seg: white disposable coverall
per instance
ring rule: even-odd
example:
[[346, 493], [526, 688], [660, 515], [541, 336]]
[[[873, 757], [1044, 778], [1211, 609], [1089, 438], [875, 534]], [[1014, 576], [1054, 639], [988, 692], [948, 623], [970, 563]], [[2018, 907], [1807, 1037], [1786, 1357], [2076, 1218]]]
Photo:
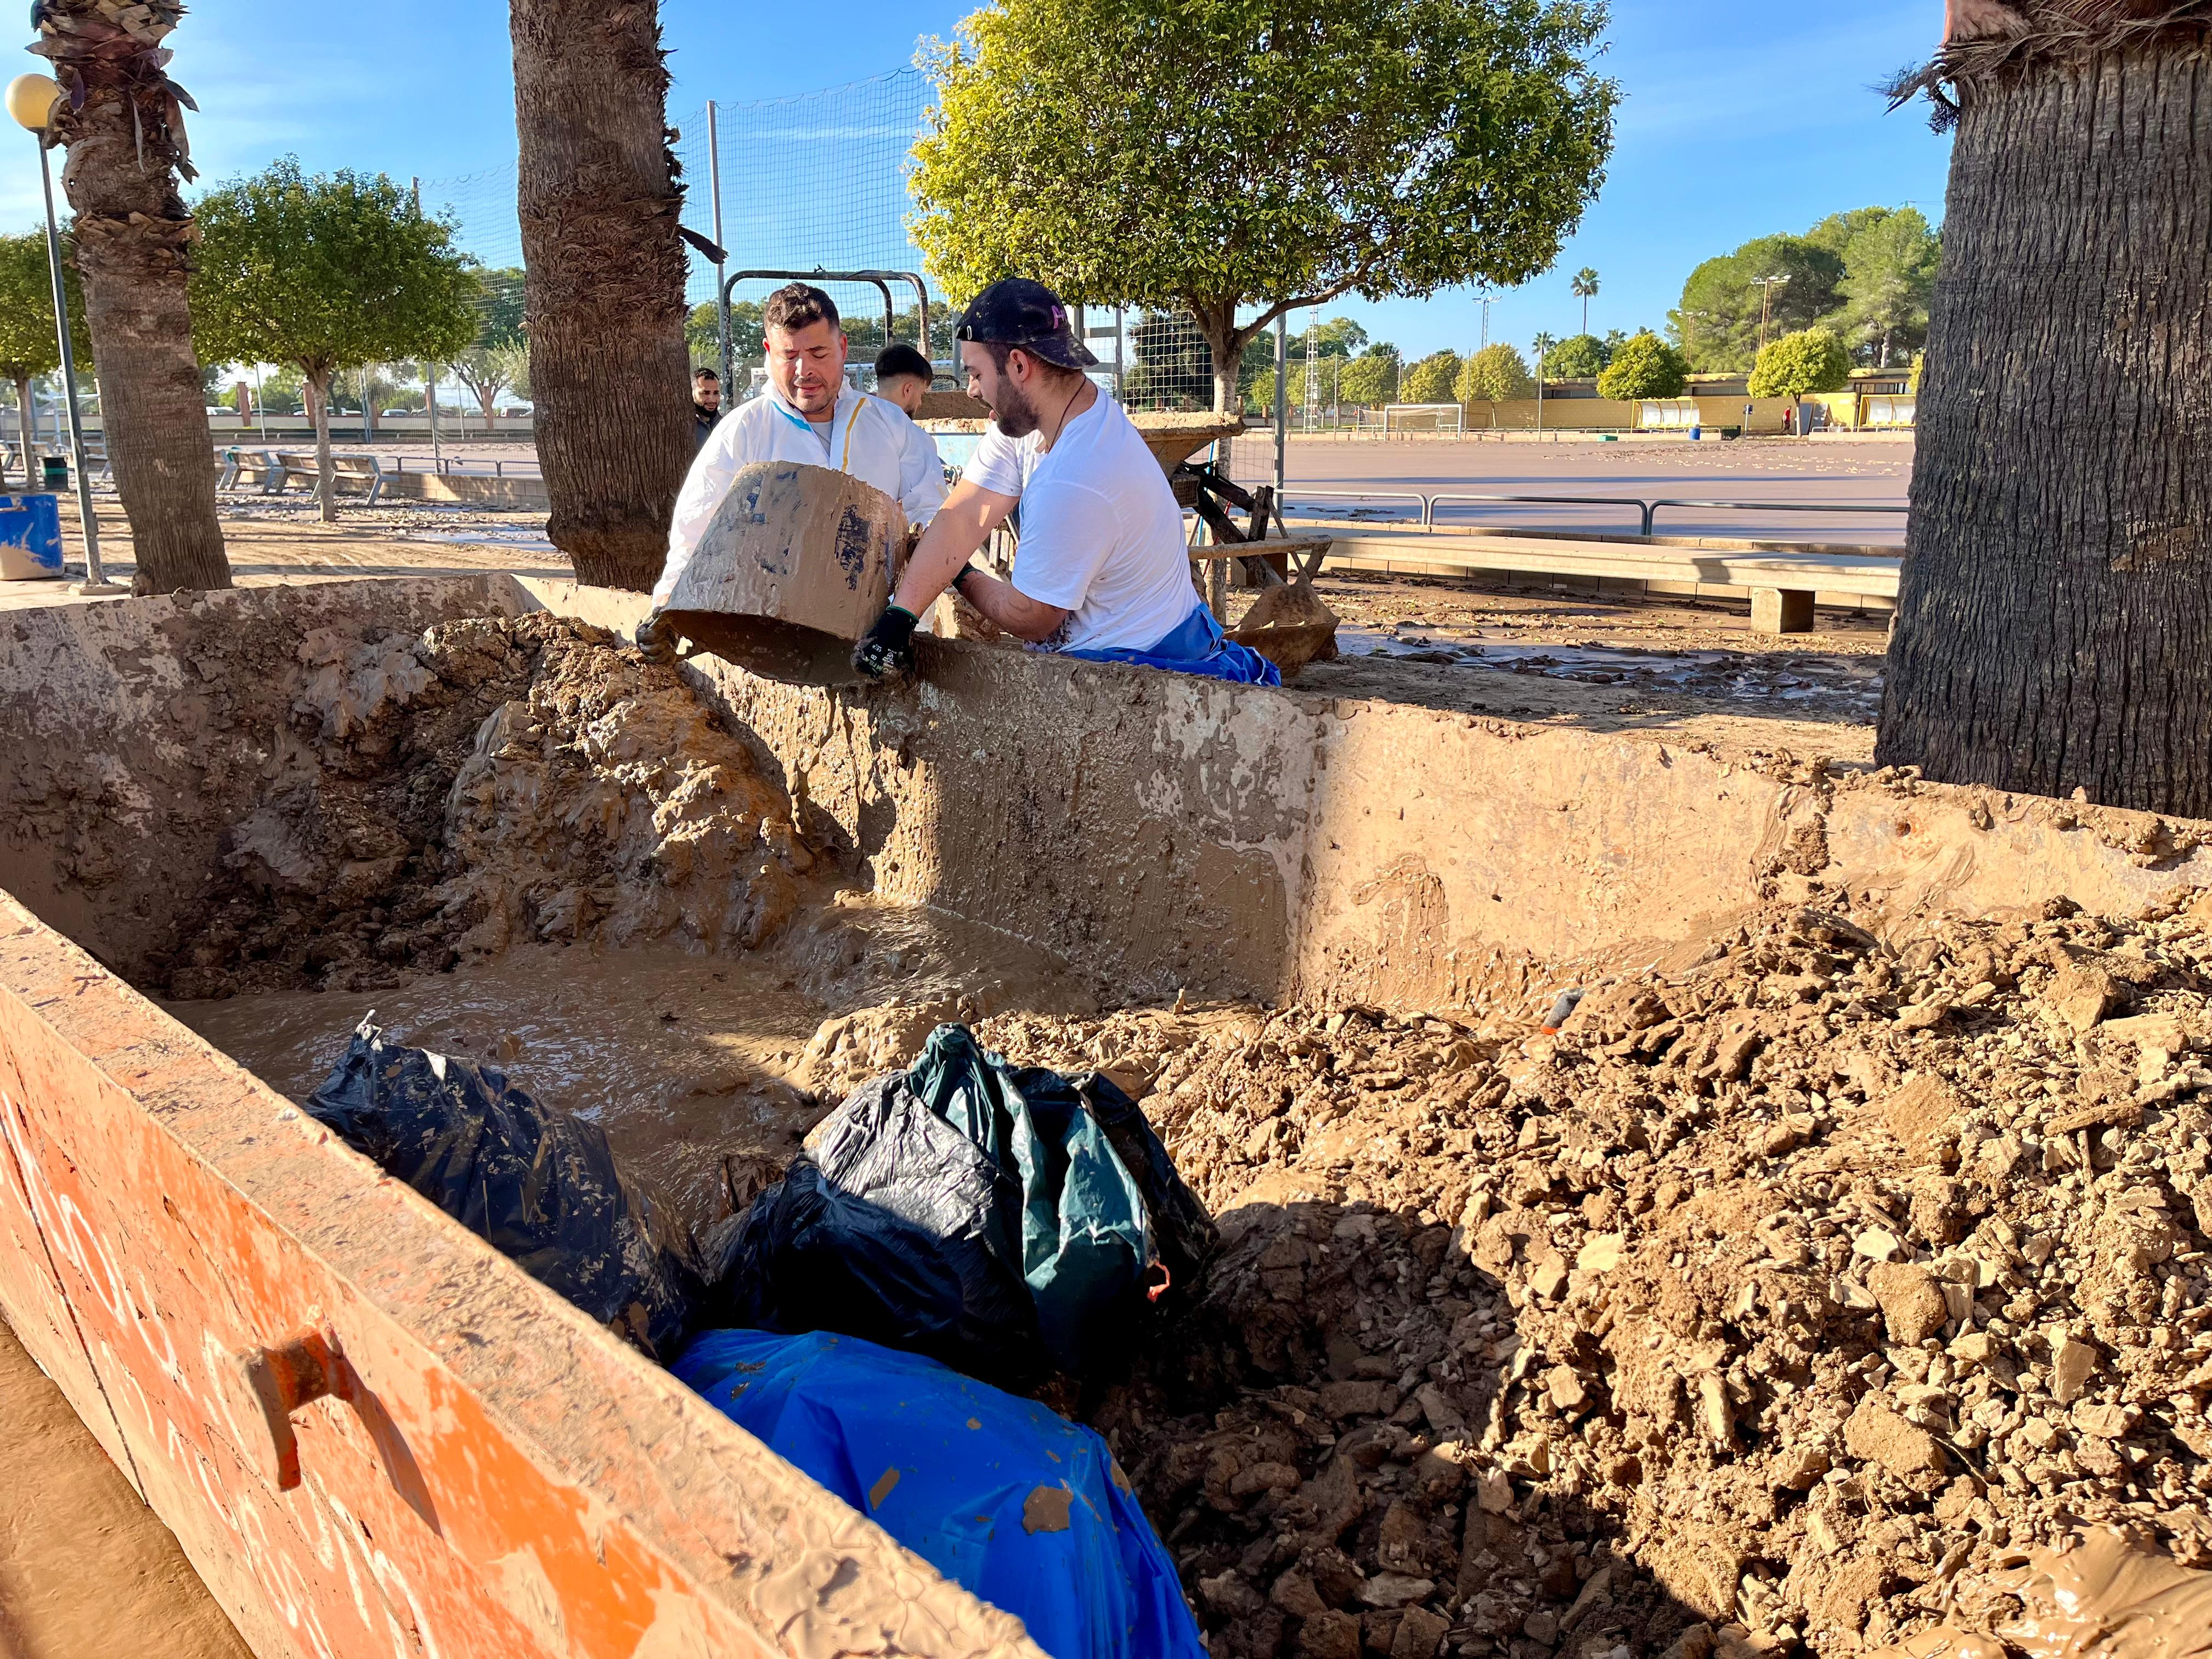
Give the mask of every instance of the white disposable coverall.
[[656, 609], [664, 605], [742, 466], [767, 460], [795, 462], [844, 471], [899, 501], [912, 523], [927, 525], [945, 499], [942, 465], [933, 440], [892, 403], [846, 388], [839, 395], [825, 441], [822, 433], [770, 387], [724, 416], [696, 457], [674, 507], [667, 558], [651, 598]]

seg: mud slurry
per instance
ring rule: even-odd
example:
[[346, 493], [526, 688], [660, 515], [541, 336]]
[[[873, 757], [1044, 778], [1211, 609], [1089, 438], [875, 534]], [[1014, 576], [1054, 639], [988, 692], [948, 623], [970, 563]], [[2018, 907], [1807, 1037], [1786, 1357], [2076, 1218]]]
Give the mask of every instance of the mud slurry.
[[1180, 1166], [1219, 1212], [1226, 1252], [1187, 1328], [1096, 1413], [1181, 1562], [1218, 1655], [1550, 1655], [1861, 1652], [1967, 1609], [1984, 1631], [2020, 1612], [2002, 1585], [2027, 1553], [2110, 1525], [2191, 1565], [2212, 1565], [2205, 1458], [2212, 1450], [2212, 1285], [2209, 1285], [2212, 914], [2100, 920], [2059, 902], [2015, 920], [1858, 927], [1830, 895], [1830, 910], [1778, 908], [1653, 970], [1595, 987], [1555, 1036], [1524, 1016], [1476, 1026], [1355, 1010], [1125, 1011], [1097, 1021], [1001, 1018], [986, 1033], [1019, 1059], [1107, 1065], [1137, 1084]]
[[321, 629], [297, 646], [299, 684], [254, 811], [226, 833], [216, 868], [150, 976], [156, 988], [179, 999], [281, 989], [372, 988], [410, 969], [443, 969], [532, 939], [630, 944], [666, 939], [707, 949], [760, 945], [788, 923], [815, 858], [792, 824], [791, 806], [741, 738], [723, 728], [671, 668], [647, 662], [599, 629], [534, 614], [441, 623], [419, 635]]

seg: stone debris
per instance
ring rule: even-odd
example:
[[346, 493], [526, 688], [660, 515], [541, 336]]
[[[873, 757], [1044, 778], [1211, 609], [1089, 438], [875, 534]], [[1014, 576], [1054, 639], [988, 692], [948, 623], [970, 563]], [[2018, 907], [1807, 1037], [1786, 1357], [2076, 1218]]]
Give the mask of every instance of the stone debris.
[[1186, 1176], [1217, 1211], [1225, 1244], [1205, 1298], [1170, 1346], [1091, 1408], [1180, 1562], [1215, 1654], [1613, 1658], [1863, 1653], [1938, 1631], [1960, 1587], [2111, 1525], [2189, 1567], [2212, 1564], [2206, 1459], [2212, 1452], [2212, 905], [2099, 918], [2062, 899], [1998, 920], [1889, 919], [1834, 894], [1765, 909], [1656, 969], [1594, 982], [1555, 1035], [1540, 1033], [1558, 988], [1483, 1018], [1401, 1018], [1366, 1007], [1135, 1007], [1088, 1019], [1008, 1014], [984, 1023], [986, 1039], [1020, 1061], [1102, 1068], [1140, 1095]]

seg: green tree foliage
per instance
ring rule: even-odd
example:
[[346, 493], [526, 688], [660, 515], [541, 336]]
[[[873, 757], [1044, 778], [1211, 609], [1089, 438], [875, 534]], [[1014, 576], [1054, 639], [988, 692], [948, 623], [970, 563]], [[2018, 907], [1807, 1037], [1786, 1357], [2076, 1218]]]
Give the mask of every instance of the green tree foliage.
[[1881, 216], [1859, 228], [1844, 246], [1844, 274], [1838, 288], [1843, 303], [1837, 320], [1846, 343], [1880, 368], [1889, 368], [1893, 355], [1914, 349], [1925, 338], [1941, 243], [1918, 210], [1910, 208], [1894, 212], [1876, 209], [1860, 211]]
[[1605, 370], [1598, 376], [1597, 389], [1601, 398], [1624, 401], [1681, 397], [1687, 386], [1688, 367], [1680, 353], [1654, 332], [1645, 331], [1624, 341], [1613, 353]]
[[1772, 289], [1766, 338], [1824, 325], [1840, 336], [1859, 362], [1885, 368], [1924, 340], [1941, 240], [1918, 210], [1868, 207], [1829, 216], [1801, 237], [1781, 235], [1756, 239], [1726, 256], [1702, 263], [1690, 274], [1679, 308], [1670, 314], [1670, 331], [1696, 372], [1739, 372], [1750, 367], [1759, 344], [1761, 294], [1755, 279], [1780, 275], [1790, 279]]
[[1406, 369], [1398, 400], [1411, 404], [1443, 404], [1458, 401], [1455, 388], [1463, 364], [1457, 353], [1446, 349], [1426, 356]]
[[[1693, 373], [1734, 373], [1749, 368], [1759, 347], [1763, 303], [1766, 307], [1766, 340], [1809, 328], [1836, 309], [1844, 265], [1843, 257], [1803, 237], [1774, 234], [1748, 242], [1730, 254], [1700, 263], [1686, 280], [1680, 306], [1669, 317], [1671, 330]], [[1759, 280], [1783, 277], [1763, 298]]]
[[[43, 230], [20, 236], [0, 237], [0, 376], [14, 391], [19, 418], [20, 456], [27, 483], [30, 478], [32, 442], [29, 417], [31, 382], [59, 368], [59, 353], [46, 245]], [[64, 242], [65, 296], [70, 312], [72, 345], [81, 370], [92, 362], [84, 302]]]
[[1842, 340], [1828, 329], [1818, 328], [1796, 332], [1771, 342], [1759, 352], [1747, 386], [1751, 396], [1758, 398], [1795, 398], [1808, 392], [1840, 390], [1848, 383], [1851, 365], [1850, 356]]
[[526, 342], [519, 338], [495, 347], [476, 346], [453, 360], [450, 365], [453, 376], [476, 398], [488, 429], [495, 417], [497, 400], [503, 392], [528, 398], [529, 355]]
[[[1323, 320], [1311, 331], [1312, 355], [1317, 357], [1336, 356], [1348, 358], [1358, 355], [1369, 343], [1370, 337], [1364, 327], [1350, 318], [1341, 316]], [[1304, 356], [1307, 347], [1306, 335], [1293, 335], [1291, 347], [1294, 355]]]
[[1542, 371], [1547, 380], [1592, 378], [1601, 373], [1609, 361], [1606, 343], [1593, 335], [1584, 333], [1558, 342], [1546, 354], [1542, 361]]
[[915, 234], [941, 283], [958, 295], [1014, 272], [1047, 281], [1072, 301], [1178, 306], [1195, 319], [1210, 351], [1216, 407], [1228, 406], [1244, 344], [1283, 311], [1314, 307], [1338, 295], [1425, 295], [1460, 283], [1513, 287], [1548, 266], [1603, 179], [1618, 88], [1592, 67], [1602, 43], [1603, 7], [1581, 0], [1292, 0], [1288, 7], [1231, 0], [1170, 7], [1139, 0], [1000, 0], [966, 20], [959, 41], [929, 45], [922, 59], [939, 83], [932, 129], [915, 147]]
[[202, 237], [190, 290], [195, 342], [203, 360], [289, 363], [301, 369], [317, 428], [323, 515], [334, 520], [333, 483], [327, 459], [329, 398], [335, 375], [368, 364], [410, 357], [448, 360], [470, 345], [481, 330], [479, 270], [452, 245], [452, 224], [422, 215], [391, 179], [345, 172], [305, 176], [295, 158], [284, 158], [261, 174], [214, 189], [196, 205]]
[[1884, 207], [1872, 206], [1830, 215], [1812, 228], [1804, 239], [1814, 246], [1843, 258], [1846, 256], [1849, 246], [1859, 234], [1890, 217], [1893, 210]]
[[1515, 347], [1501, 342], [1478, 351], [1463, 363], [1454, 388], [1454, 396], [1462, 404], [1480, 402], [1504, 402], [1534, 398], [1535, 389], [1534, 379], [1524, 358]]
[[1339, 380], [1339, 398], [1343, 404], [1365, 405], [1382, 404], [1398, 401], [1399, 365], [1395, 356], [1371, 352], [1350, 360], [1343, 368]]
[[488, 348], [523, 343], [525, 337], [525, 271], [520, 267], [507, 267], [477, 271], [478, 294], [476, 302], [480, 323], [475, 343]]

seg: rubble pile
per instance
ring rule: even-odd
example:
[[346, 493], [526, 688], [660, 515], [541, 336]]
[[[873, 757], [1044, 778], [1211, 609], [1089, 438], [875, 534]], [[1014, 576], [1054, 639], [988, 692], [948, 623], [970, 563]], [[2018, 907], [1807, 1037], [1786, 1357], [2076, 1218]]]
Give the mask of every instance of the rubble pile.
[[2100, 919], [2060, 898], [2008, 920], [1887, 921], [1832, 894], [1772, 909], [1650, 970], [1593, 984], [1554, 1034], [1530, 1012], [1476, 1027], [1354, 1008], [1126, 1010], [1094, 1020], [1003, 1016], [981, 1029], [1016, 1060], [1105, 1067], [1138, 1092], [1188, 1179], [1217, 1210], [1225, 1243], [1205, 1300], [1168, 1349], [1091, 1409], [1177, 1559], [1218, 1655], [1400, 1658], [1866, 1651], [1935, 1625], [1965, 1586], [2101, 1524], [2195, 1565], [2212, 1564], [2206, 1473], [2212, 1388], [2212, 906]]
[[282, 988], [376, 988], [410, 969], [441, 969], [528, 939], [628, 943], [670, 937], [707, 947], [758, 945], [787, 924], [814, 857], [793, 827], [791, 803], [671, 667], [653, 664], [587, 624], [541, 614], [442, 623], [420, 634], [320, 629], [298, 644], [288, 725], [277, 733], [255, 810], [226, 832], [214, 871], [150, 978], [170, 997], [202, 998]]

